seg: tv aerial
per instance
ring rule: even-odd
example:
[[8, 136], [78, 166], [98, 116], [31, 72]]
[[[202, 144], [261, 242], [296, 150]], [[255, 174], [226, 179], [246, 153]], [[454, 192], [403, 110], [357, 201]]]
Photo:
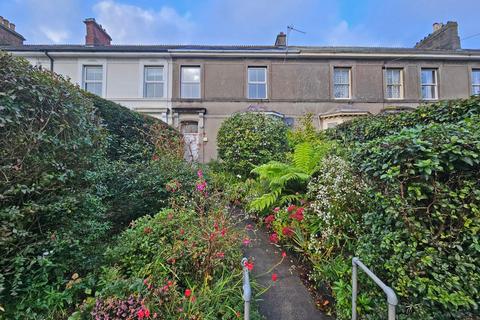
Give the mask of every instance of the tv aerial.
[[306, 34], [306, 32], [298, 29], [296, 28], [292, 25], [288, 25], [287, 27], [286, 42], [286, 50], [284, 63], [287, 57], [288, 51], [288, 44], [291, 32], [297, 32], [302, 34]]

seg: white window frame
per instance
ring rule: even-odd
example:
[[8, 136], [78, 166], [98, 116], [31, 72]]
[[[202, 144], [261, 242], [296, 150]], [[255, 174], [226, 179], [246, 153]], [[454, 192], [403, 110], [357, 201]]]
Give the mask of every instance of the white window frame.
[[[202, 69], [201, 65], [181, 65], [180, 68], [180, 97], [181, 99], [190, 100], [196, 100], [201, 99], [202, 95]], [[199, 82], [194, 81], [184, 81], [182, 76], [183, 72], [181, 71], [185, 68], [197, 68], [199, 71]], [[184, 97], [183, 94], [182, 85], [185, 84], [197, 84], [198, 82], [199, 87], [199, 96], [197, 97]]]
[[[160, 99], [165, 98], [166, 88], [166, 76], [165, 67], [162, 65], [144, 65], [143, 68], [143, 98], [148, 99]], [[157, 97], [147, 97], [146, 92], [147, 84], [161, 84], [163, 90], [162, 91], [162, 95]], [[147, 69], [150, 68], [161, 68], [162, 70], [162, 76], [163, 80], [159, 81], [158, 80], [152, 81], [154, 80], [147, 80]]]
[[[477, 72], [480, 73], [480, 68], [472, 68], [471, 71], [471, 94], [473, 95], [480, 95], [480, 82], [476, 83], [474, 83], [474, 79], [473, 74]], [[479, 93], [477, 93], [475, 94], [475, 89], [476, 87]]]
[[[103, 66], [100, 64], [85, 64], [87, 65], [83, 65], [82, 80], [82, 87], [85, 91], [89, 91], [87, 89], [87, 83], [97, 84], [100, 83], [102, 88], [100, 94], [103, 98], [104, 89], [103, 91], [104, 85], [103, 85], [105, 77], [103, 70]], [[87, 80], [87, 68], [101, 68], [102, 74], [102, 80]]]
[[[385, 89], [384, 93], [385, 99], [390, 100], [400, 100], [404, 99], [404, 72], [403, 68], [388, 67], [390, 68], [385, 68], [384, 74], [385, 84]], [[399, 71], [400, 75], [399, 80], [400, 78], [400, 83], [396, 84], [388, 84], [388, 80], [387, 73], [390, 71]], [[387, 96], [388, 92], [388, 87], [399, 87], [399, 93], [400, 93], [399, 97], [389, 97]]]
[[[268, 99], [268, 71], [266, 66], [248, 66], [247, 69], [247, 99], [252, 100], [264, 100]], [[250, 89], [249, 91], [250, 84], [261, 85], [265, 85], [265, 96], [263, 97], [250, 97]], [[263, 70], [265, 74], [265, 81], [250, 81], [249, 72], [251, 70]]]
[[[333, 86], [332, 85], [333, 90], [332, 95], [335, 100], [350, 100], [352, 97], [352, 68], [348, 66], [334, 66], [333, 69], [333, 80], [332, 78]], [[348, 70], [348, 83], [336, 83], [335, 80], [335, 71], [337, 70], [342, 69]], [[348, 85], [348, 97], [335, 97], [335, 86], [338, 85]]]
[[82, 58], [77, 60], [77, 68], [76, 83], [83, 89], [85, 88], [84, 83], [84, 79], [85, 75], [84, 74], [85, 66], [101, 66], [103, 71], [102, 76], [102, 93], [101, 97], [106, 98], [107, 96], [107, 59], [97, 58]]
[[[420, 79], [420, 88], [421, 100], [432, 101], [438, 100], [439, 96], [438, 89], [438, 68], [431, 68], [427, 67], [425, 68], [421, 68]], [[433, 83], [423, 83], [422, 80], [422, 75], [423, 71], [434, 71], [434, 78], [435, 82]], [[433, 87], [435, 90], [435, 94], [433, 98], [427, 98], [423, 97], [423, 87], [428, 87]]]

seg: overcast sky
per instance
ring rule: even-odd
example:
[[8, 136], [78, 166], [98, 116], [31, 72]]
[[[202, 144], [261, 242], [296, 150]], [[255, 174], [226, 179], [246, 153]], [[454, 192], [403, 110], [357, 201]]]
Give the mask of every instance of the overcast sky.
[[88, 17], [93, 17], [104, 27], [111, 36], [115, 44], [273, 44], [277, 32], [286, 31], [286, 25], [293, 25], [307, 34], [292, 33], [289, 43], [301, 45], [338, 45], [411, 47], [419, 40], [432, 31], [432, 22], [458, 21], [463, 48], [480, 48], [480, 35], [472, 36], [480, 33], [479, 13], [480, 9], [480, 0], [356, 0], [334, 1], [308, 0], [104, 0], [0, 0], [0, 15], [15, 23], [18, 31], [27, 39], [26, 43], [35, 44], [66, 43], [79, 44], [84, 43], [85, 27], [82, 21]]

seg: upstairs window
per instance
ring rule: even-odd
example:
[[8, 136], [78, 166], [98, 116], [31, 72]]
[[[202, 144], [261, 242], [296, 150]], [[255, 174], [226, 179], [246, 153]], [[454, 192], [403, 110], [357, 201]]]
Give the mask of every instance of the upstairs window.
[[334, 75], [333, 79], [334, 85], [334, 99], [351, 99], [351, 69], [343, 67], [334, 67]]
[[422, 69], [421, 72], [421, 87], [422, 99], [425, 100], [434, 100], [438, 99], [438, 91], [437, 70], [435, 69]]
[[267, 67], [248, 67], [248, 99], [267, 99]]
[[200, 79], [201, 70], [199, 66], [191, 66], [187, 67], [181, 67], [181, 98], [190, 99], [197, 99], [201, 98], [200, 89], [201, 84]]
[[102, 97], [103, 85], [103, 66], [84, 66], [83, 79], [83, 88], [87, 91]]
[[164, 68], [161, 66], [146, 66], [144, 69], [144, 98], [160, 98], [164, 97]]
[[480, 69], [473, 69], [471, 78], [472, 80], [472, 95], [480, 95]]
[[385, 95], [387, 99], [403, 99], [403, 74], [402, 69], [387, 68], [385, 71], [386, 90]]

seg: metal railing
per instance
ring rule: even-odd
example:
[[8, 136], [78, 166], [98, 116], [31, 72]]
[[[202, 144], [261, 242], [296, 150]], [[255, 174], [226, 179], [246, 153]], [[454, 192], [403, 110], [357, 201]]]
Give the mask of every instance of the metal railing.
[[251, 292], [251, 288], [249, 278], [249, 271], [246, 265], [247, 261], [248, 262], [247, 258], [242, 258], [241, 263], [243, 271], [243, 289], [244, 311], [244, 320], [249, 320], [250, 318], [250, 308]]
[[384, 283], [367, 267], [362, 263], [358, 257], [354, 257], [352, 260], [352, 320], [357, 320], [357, 289], [358, 291], [357, 282], [357, 267], [360, 267], [379, 287], [383, 290], [387, 297], [388, 307], [388, 320], [394, 320], [396, 316], [396, 307], [398, 303], [398, 300], [396, 295], [392, 288], [391, 288]]

